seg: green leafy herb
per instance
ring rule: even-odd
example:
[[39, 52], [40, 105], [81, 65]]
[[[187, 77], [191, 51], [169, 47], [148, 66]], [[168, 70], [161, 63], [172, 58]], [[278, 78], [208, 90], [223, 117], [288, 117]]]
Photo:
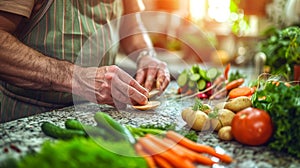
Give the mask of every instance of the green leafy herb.
[[200, 99], [196, 98], [195, 101], [195, 102], [192, 108], [194, 112], [195, 111], [199, 110], [204, 111], [209, 109], [209, 107], [204, 104], [203, 103]]
[[266, 59], [267, 57], [265, 64], [270, 67], [270, 72], [273, 74], [279, 74], [283, 75], [288, 79], [293, 79], [293, 66], [296, 64], [300, 64], [300, 28], [292, 26], [293, 27], [288, 27], [281, 30], [279, 29], [273, 29], [269, 31], [268, 32], [267, 38], [259, 43], [259, 49], [266, 54]]
[[208, 114], [208, 117], [212, 119], [218, 118], [219, 114], [219, 109], [215, 108], [216, 109], [212, 109], [214, 110]]
[[245, 75], [241, 74], [237, 69], [236, 71], [229, 74], [228, 82], [230, 82], [241, 78], [245, 78]]
[[41, 151], [35, 154], [31, 155], [26, 155], [19, 163], [19, 168], [37, 167], [50, 168], [63, 168], [67, 167], [74, 168], [90, 167], [93, 168], [99, 167], [122, 168], [126, 168], [130, 167], [135, 168], [148, 168], [146, 161], [142, 158], [137, 156], [131, 144], [126, 141], [118, 142], [113, 142], [105, 141], [101, 139], [81, 138], [76, 138], [67, 141], [63, 140], [59, 140], [55, 142], [46, 141], [43, 145]]
[[282, 82], [276, 83], [270, 82], [266, 82], [264, 87], [256, 92], [252, 98], [254, 108], [255, 107], [267, 111], [270, 115], [272, 119], [274, 126], [274, 133], [272, 138], [268, 145], [272, 149], [279, 151], [283, 151], [293, 155], [300, 158], [300, 124], [299, 120], [300, 116], [300, 85], [297, 85], [288, 87]]

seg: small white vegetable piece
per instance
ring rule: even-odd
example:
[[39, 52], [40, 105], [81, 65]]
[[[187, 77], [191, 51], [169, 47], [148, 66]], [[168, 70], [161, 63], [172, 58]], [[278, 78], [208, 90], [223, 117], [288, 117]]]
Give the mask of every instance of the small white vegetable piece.
[[161, 103], [158, 101], [148, 101], [148, 104], [144, 105], [139, 106], [141, 105], [132, 106], [133, 108], [144, 111], [154, 109], [160, 105]]
[[252, 106], [252, 102], [251, 102], [250, 98], [249, 98], [245, 96], [240, 96], [242, 97], [236, 97], [238, 98], [231, 99], [227, 102], [226, 103], [224, 107], [226, 109], [228, 109], [236, 113], [248, 107], [251, 107]]
[[225, 126], [221, 128], [218, 133], [218, 137], [222, 140], [224, 140], [229, 141], [233, 139], [233, 136], [231, 130], [231, 126]]

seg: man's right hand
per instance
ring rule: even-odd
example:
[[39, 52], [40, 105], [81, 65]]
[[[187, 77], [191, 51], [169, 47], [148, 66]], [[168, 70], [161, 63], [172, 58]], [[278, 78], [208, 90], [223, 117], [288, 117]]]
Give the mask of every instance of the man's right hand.
[[73, 83], [73, 93], [80, 95], [90, 101], [101, 104], [108, 104], [114, 106], [118, 108], [124, 108], [128, 104], [136, 105], [139, 104], [143, 105], [147, 104], [148, 98], [148, 91], [143, 87], [133, 78], [127, 73], [118, 67], [116, 66], [105, 66], [97, 68], [95, 67], [84, 68], [75, 66], [74, 70]]

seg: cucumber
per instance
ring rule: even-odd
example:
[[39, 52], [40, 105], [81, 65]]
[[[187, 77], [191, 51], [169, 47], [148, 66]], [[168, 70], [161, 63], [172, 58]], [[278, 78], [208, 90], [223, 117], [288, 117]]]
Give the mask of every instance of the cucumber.
[[84, 129], [82, 123], [80, 121], [73, 119], [67, 119], [65, 122], [65, 126], [67, 129], [82, 130], [83, 132]]
[[199, 72], [201, 77], [206, 81], [209, 81], [211, 79], [207, 77], [207, 71], [203, 69], [202, 68]]
[[193, 74], [198, 74], [200, 69], [199, 65], [195, 65], [197, 64], [193, 65], [191, 69], [190, 69]]
[[188, 80], [188, 74], [186, 72], [182, 72], [178, 77], [177, 80], [177, 84], [181, 87], [185, 86]]
[[207, 78], [209, 78], [210, 81], [214, 80], [217, 76], [218, 76], [219, 72], [216, 68], [211, 68], [209, 69], [208, 69], [206, 74]]
[[189, 81], [188, 83], [188, 87], [192, 89], [195, 87], [196, 83], [195, 81]]
[[129, 142], [133, 144], [135, 143], [135, 139], [129, 130], [125, 127], [112, 118], [112, 117], [105, 113], [102, 112], [98, 112], [94, 115], [97, 115], [99, 118], [100, 116], [104, 118], [107, 123], [116, 130], [124, 136]]
[[191, 74], [189, 78], [190, 78], [191, 81], [198, 81], [200, 78], [200, 74]]
[[206, 87], [206, 81], [204, 79], [200, 79], [197, 84], [197, 87], [200, 91], [205, 89]]
[[43, 122], [41, 126], [42, 131], [47, 135], [54, 138], [61, 139], [65, 139], [65, 140], [74, 138], [75, 137], [86, 137], [86, 135], [84, 131], [80, 130], [71, 130], [62, 128], [49, 122]]
[[99, 137], [99, 136], [103, 138], [104, 139], [108, 139], [113, 137], [110, 134], [110, 133], [105, 130], [98, 127], [93, 126], [89, 125], [83, 124], [79, 121], [74, 119], [67, 119], [65, 122], [65, 126], [67, 129], [80, 130], [85, 132], [86, 134], [86, 136], [90, 136], [94, 137], [95, 136]]

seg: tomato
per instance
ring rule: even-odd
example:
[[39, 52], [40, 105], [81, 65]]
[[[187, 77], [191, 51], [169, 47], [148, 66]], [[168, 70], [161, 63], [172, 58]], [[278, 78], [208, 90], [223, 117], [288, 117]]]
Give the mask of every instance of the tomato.
[[272, 135], [273, 131], [273, 127], [271, 117], [266, 111], [251, 107], [247, 108], [242, 110], [237, 113], [236, 114], [232, 121], [232, 133], [235, 139], [239, 142], [243, 144], [257, 146], [255, 145], [260, 145], [264, 144], [269, 140]]

